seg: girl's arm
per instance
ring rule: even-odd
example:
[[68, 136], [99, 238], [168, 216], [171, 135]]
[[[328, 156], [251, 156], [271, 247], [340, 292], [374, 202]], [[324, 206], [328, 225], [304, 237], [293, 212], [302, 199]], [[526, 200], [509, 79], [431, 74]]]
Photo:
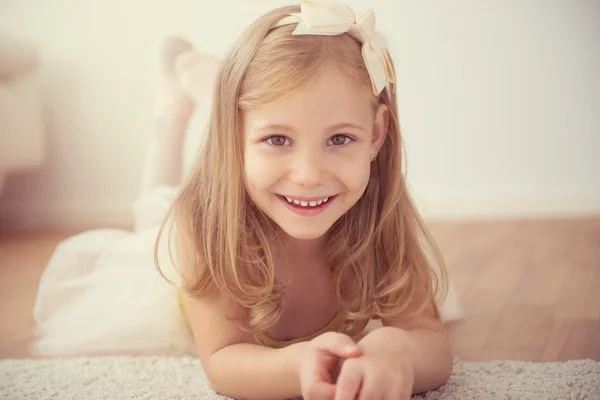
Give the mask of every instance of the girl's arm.
[[300, 343], [281, 349], [268, 348], [254, 344], [251, 335], [240, 330], [237, 323], [226, 316], [238, 315], [239, 311], [222, 299], [201, 300], [186, 298], [185, 302], [189, 322], [193, 331], [195, 342], [204, 371], [214, 391], [222, 395], [233, 398], [250, 400], [255, 399], [266, 400], [271, 399], [278, 400], [300, 396], [301, 391], [299, 376], [300, 360], [307, 343]]
[[385, 343], [387, 352], [396, 354], [399, 361], [409, 353], [413, 363], [413, 394], [422, 393], [443, 386], [449, 378], [453, 367], [453, 357], [449, 338], [442, 323], [433, 318], [425, 317], [419, 317], [408, 323], [386, 323], [385, 326], [370, 333], [360, 344], [366, 348], [380, 347]]
[[448, 333], [431, 305], [425, 312], [409, 320], [383, 321], [384, 326], [369, 333], [359, 344], [368, 353], [386, 353], [397, 360], [412, 359], [413, 383], [413, 394], [421, 393], [438, 388], [446, 383], [450, 376], [453, 366], [453, 355]]
[[[195, 346], [205, 374], [213, 390], [218, 393], [232, 398], [250, 400], [278, 400], [300, 396], [300, 366], [303, 349], [307, 347], [308, 343], [300, 343], [281, 349], [274, 349], [256, 345], [251, 333], [240, 329], [239, 319], [246, 315], [245, 311], [228, 298], [218, 293], [209, 297], [199, 298], [188, 296], [182, 296], [188, 323], [194, 337]], [[184, 280], [195, 280], [195, 257], [190, 256], [194, 248], [192, 239], [183, 231], [179, 231], [175, 238], [177, 259], [176, 268]]]
[[446, 383], [452, 373], [453, 365], [453, 355], [449, 335], [442, 322], [438, 319], [432, 316], [424, 315], [404, 324], [399, 324], [400, 329], [408, 333], [413, 340], [415, 353], [414, 374], [414, 392], [419, 393], [436, 389]]

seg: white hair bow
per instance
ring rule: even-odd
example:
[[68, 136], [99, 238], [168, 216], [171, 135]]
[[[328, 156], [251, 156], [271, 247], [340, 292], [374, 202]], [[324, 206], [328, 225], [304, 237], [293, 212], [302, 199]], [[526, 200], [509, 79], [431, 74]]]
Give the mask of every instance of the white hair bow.
[[301, 12], [292, 14], [280, 20], [276, 27], [296, 23], [296, 27], [292, 35], [338, 35], [347, 33], [362, 44], [362, 55], [371, 79], [374, 94], [378, 96], [388, 83], [396, 81], [391, 61], [387, 53], [385, 44], [375, 29], [375, 16], [372, 9], [361, 15], [357, 15], [347, 4], [334, 0], [303, 0], [301, 4]]

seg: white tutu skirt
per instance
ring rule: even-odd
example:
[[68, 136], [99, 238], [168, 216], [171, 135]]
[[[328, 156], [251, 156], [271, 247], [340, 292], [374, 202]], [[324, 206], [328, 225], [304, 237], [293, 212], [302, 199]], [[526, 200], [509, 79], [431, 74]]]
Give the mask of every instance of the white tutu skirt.
[[[90, 230], [66, 239], [58, 245], [41, 278], [34, 308], [34, 315], [38, 337], [33, 349], [35, 353], [51, 356], [98, 355], [195, 355], [193, 339], [187, 328], [179, 304], [177, 286], [165, 280], [158, 272], [154, 263], [154, 247], [159, 227], [176, 193], [176, 187], [159, 187], [148, 191], [136, 201], [133, 208], [136, 227], [134, 231], [107, 229]], [[169, 271], [168, 256], [161, 257], [161, 268]]]
[[[160, 187], [149, 191], [136, 201], [133, 208], [136, 226], [133, 232], [111, 229], [90, 230], [66, 239], [58, 245], [41, 278], [34, 310], [34, 317], [38, 332], [38, 337], [33, 349], [35, 353], [48, 356], [109, 355], [167, 355], [176, 356], [196, 354], [193, 338], [188, 329], [179, 304], [177, 286], [164, 279], [158, 272], [154, 263], [154, 247], [159, 228], [174, 198], [177, 189], [172, 187]], [[464, 315], [455, 292], [451, 284], [449, 298], [441, 307], [442, 318], [446, 322], [462, 319]], [[165, 247], [161, 249], [161, 269], [171, 279], [175, 279], [174, 269], [169, 260], [165, 239]]]

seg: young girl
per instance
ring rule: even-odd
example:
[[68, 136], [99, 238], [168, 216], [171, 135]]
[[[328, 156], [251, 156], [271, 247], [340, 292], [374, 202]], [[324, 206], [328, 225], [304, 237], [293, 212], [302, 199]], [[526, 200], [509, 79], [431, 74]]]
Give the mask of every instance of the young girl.
[[222, 63], [215, 85], [212, 110], [201, 152], [184, 182], [163, 227], [175, 241], [175, 264], [181, 276], [184, 309], [204, 369], [214, 391], [237, 399], [283, 399], [301, 395], [308, 399], [408, 399], [411, 394], [436, 388], [445, 383], [452, 370], [452, 353], [438, 306], [446, 298], [447, 282], [444, 264], [409, 195], [402, 172], [402, 144], [394, 81], [394, 68], [383, 41], [376, 32], [373, 11], [357, 17], [347, 5], [331, 0], [304, 1], [301, 6], [284, 7], [268, 13], [251, 24]]
[[[134, 203], [135, 231], [100, 229], [76, 235], [59, 244], [42, 276], [34, 312], [39, 334], [36, 350], [45, 355], [134, 354], [199, 355], [214, 390], [232, 397], [268, 399], [303, 395], [307, 398], [400, 398], [443, 385], [451, 370], [451, 355], [443, 323], [463, 317], [451, 285], [448, 298], [445, 266], [411, 200], [402, 175], [402, 147], [395, 94], [394, 71], [381, 39], [374, 34], [372, 12], [357, 19], [346, 5], [329, 1], [313, 1], [271, 12], [252, 24], [228, 57], [220, 61], [197, 52], [183, 39], [168, 39], [163, 45], [156, 125], [144, 168], [140, 197]], [[203, 146], [190, 170], [187, 165], [188, 151], [201, 139]], [[171, 250], [179, 275], [172, 275]], [[154, 267], [154, 262], [168, 279], [164, 280]]]

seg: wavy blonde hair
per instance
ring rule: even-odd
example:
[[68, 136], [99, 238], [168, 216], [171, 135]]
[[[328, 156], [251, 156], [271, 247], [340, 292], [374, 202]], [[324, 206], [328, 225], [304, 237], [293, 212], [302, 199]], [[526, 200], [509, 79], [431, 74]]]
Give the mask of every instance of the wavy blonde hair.
[[[250, 199], [244, 186], [242, 129], [244, 112], [276, 100], [285, 94], [305, 84], [318, 75], [325, 65], [332, 65], [354, 82], [371, 90], [371, 82], [363, 61], [359, 44], [347, 34], [335, 36], [292, 36], [294, 26], [272, 27], [282, 18], [291, 13], [300, 11], [298, 5], [276, 9], [262, 16], [248, 27], [221, 66], [213, 96], [213, 107], [204, 144], [195, 164], [186, 178], [161, 229], [169, 219], [174, 221], [192, 268], [183, 273], [182, 287], [188, 295], [199, 298], [218, 293], [225, 295], [247, 311], [245, 326], [255, 332], [264, 332], [280, 319], [281, 301], [286, 288], [275, 279], [274, 255], [278, 250], [278, 228]], [[360, 331], [371, 318], [409, 317], [434, 303], [436, 313], [447, 292], [446, 273], [443, 259], [409, 195], [403, 173], [402, 140], [398, 119], [395, 86], [391, 85], [378, 96], [372, 96], [373, 112], [381, 102], [389, 107], [388, 133], [370, 173], [370, 180], [363, 196], [327, 233], [326, 255], [334, 274], [336, 294], [341, 310], [348, 315], [345, 331], [350, 334]], [[157, 244], [155, 254], [158, 270]]]

